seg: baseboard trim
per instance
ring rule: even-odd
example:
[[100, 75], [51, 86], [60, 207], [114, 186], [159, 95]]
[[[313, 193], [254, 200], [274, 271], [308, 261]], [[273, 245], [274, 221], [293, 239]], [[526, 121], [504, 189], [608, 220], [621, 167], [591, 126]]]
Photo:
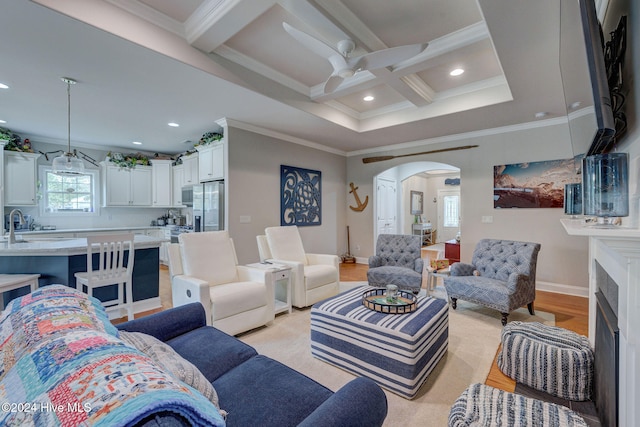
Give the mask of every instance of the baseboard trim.
[[580, 287], [572, 285], [561, 284], [549, 282], [540, 281], [536, 281], [536, 289], [543, 291], [556, 293], [568, 295], [578, 296], [588, 298], [588, 288], [584, 287]]

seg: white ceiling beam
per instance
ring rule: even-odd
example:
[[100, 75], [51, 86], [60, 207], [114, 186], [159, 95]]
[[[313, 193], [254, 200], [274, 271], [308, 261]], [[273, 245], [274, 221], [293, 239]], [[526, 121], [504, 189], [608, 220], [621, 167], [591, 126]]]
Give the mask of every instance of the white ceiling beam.
[[[433, 102], [435, 94], [434, 90], [419, 77], [415, 74], [411, 74], [400, 78], [399, 80], [392, 80], [389, 85], [401, 93], [416, 106], [422, 106]], [[409, 89], [404, 90], [407, 86]]]
[[216, 54], [226, 59], [250, 70], [273, 80], [278, 83], [306, 96], [310, 96], [310, 88], [296, 80], [274, 69], [255, 59], [241, 53], [236, 50], [231, 48], [226, 45], [222, 45], [216, 49], [217, 50], [211, 54]]
[[189, 44], [205, 52], [209, 53], [213, 51], [274, 5], [277, 1], [271, 0], [252, 1], [248, 0], [207, 0], [201, 4], [185, 23], [185, 35]]
[[281, 0], [277, 3], [290, 14], [304, 22], [329, 45], [334, 45], [339, 41], [352, 37], [349, 34], [345, 33], [343, 29], [335, 24], [330, 18], [307, 1], [295, 0]]
[[351, 37], [363, 44], [360, 48], [366, 47], [369, 52], [385, 49], [389, 47], [380, 39], [347, 7], [340, 0], [316, 0], [316, 3], [320, 6], [337, 22], [351, 33]]

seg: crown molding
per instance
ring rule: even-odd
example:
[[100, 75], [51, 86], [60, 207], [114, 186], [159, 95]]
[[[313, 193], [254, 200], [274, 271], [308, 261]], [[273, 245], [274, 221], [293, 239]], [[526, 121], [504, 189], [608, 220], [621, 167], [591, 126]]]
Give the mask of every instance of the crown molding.
[[523, 123], [520, 124], [482, 130], [450, 135], [439, 137], [397, 144], [378, 147], [372, 149], [351, 151], [346, 154], [347, 157], [351, 157], [393, 151], [408, 148], [418, 148], [427, 145], [457, 141], [507, 133], [523, 131], [551, 126], [562, 125], [567, 125], [567, 117], [558, 117], [547, 120]]
[[176, 35], [185, 38], [185, 28], [183, 24], [152, 8], [138, 1], [133, 2], [125, 0], [104, 0], [107, 2], [125, 11]]

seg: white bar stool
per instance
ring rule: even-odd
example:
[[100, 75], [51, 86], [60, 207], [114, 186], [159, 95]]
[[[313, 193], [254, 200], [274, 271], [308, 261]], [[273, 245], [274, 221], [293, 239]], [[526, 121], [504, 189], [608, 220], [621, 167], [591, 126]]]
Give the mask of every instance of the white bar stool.
[[[115, 310], [126, 309], [128, 320], [133, 320], [132, 274], [134, 262], [134, 236], [132, 233], [87, 236], [87, 272], [80, 272], [75, 274], [78, 289], [92, 296], [94, 289], [118, 284], [118, 294], [116, 298], [106, 301], [102, 301], [103, 306], [109, 310]], [[93, 251], [98, 248], [99, 259], [97, 271], [93, 269]], [[124, 266], [125, 252], [128, 248], [127, 266]]]

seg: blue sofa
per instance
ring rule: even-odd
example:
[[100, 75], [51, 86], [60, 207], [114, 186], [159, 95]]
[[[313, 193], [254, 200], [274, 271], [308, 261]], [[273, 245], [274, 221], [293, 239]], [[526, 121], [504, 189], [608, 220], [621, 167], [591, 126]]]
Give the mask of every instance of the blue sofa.
[[[236, 338], [206, 325], [205, 311], [200, 303], [193, 303], [117, 325], [119, 330], [149, 334], [170, 345], [176, 352], [196, 366], [213, 385], [219, 397], [220, 407], [228, 413], [226, 420], [228, 426], [343, 426], [381, 426], [387, 414], [387, 401], [384, 392], [371, 379], [357, 378], [348, 383], [335, 393], [302, 374], [274, 360], [257, 353], [255, 349], [245, 344]], [[144, 421], [144, 427], [185, 425], [184, 421], [168, 412]]]

